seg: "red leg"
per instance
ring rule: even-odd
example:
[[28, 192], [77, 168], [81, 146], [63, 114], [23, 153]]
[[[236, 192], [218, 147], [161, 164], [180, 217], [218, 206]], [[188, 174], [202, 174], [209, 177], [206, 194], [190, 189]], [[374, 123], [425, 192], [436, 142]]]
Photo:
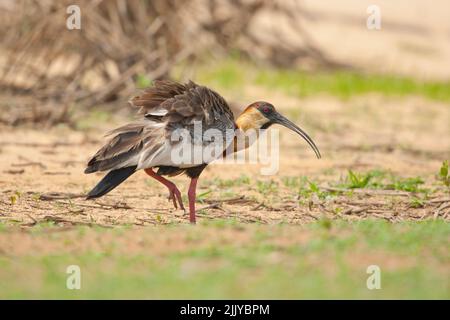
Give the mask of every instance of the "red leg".
[[169, 189], [169, 200], [171, 199], [173, 202], [175, 208], [177, 209], [177, 200], [179, 205], [182, 210], [185, 210], [182, 200], [181, 195], [181, 193], [174, 183], [155, 173], [152, 169], [153, 168], [148, 168], [144, 170], [147, 174], [163, 184]]
[[188, 192], [189, 206], [190, 223], [194, 224], [196, 223], [195, 208], [196, 193], [196, 189], [198, 178], [192, 178], [190, 184]]

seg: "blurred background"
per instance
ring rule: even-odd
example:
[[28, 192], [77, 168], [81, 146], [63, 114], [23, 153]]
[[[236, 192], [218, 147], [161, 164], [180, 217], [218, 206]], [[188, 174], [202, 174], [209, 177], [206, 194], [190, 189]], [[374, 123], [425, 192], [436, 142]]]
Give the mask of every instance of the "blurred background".
[[[73, 1], [0, 0], [0, 83], [2, 96], [0, 122], [11, 125], [35, 123], [50, 125], [63, 122], [70, 123], [74, 112], [106, 104], [122, 106], [138, 87], [148, 86], [154, 78], [172, 78], [183, 80], [191, 78], [211, 84], [240, 87], [244, 84], [251, 85], [256, 82], [274, 89], [287, 86], [303, 95], [318, 91], [325, 93], [349, 95], [363, 91], [387, 91], [397, 93], [420, 92], [427, 95], [448, 97], [448, 88], [423, 88], [422, 81], [448, 81], [450, 77], [450, 6], [446, 0], [433, 1], [433, 6], [421, 0], [407, 1], [377, 1], [381, 14], [381, 30], [370, 30], [366, 27], [371, 1], [348, 0], [334, 1], [282, 0], [236, 0], [230, 1], [208, 0], [144, 0], [78, 1], [81, 18], [80, 29], [69, 30], [65, 24], [72, 12], [66, 11]], [[294, 75], [290, 84], [284, 83], [272, 73], [261, 72], [273, 68], [289, 71], [298, 70], [302, 79]], [[369, 73], [405, 76], [416, 80], [391, 79], [384, 86], [381, 79], [359, 79]], [[313, 77], [319, 74], [344, 71], [341, 77]], [[246, 70], [242, 73], [242, 63], [246, 63]]]

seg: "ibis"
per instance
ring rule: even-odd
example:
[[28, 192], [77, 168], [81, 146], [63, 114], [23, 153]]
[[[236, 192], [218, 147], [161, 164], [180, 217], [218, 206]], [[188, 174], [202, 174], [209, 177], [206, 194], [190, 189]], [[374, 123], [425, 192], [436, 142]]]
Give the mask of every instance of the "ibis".
[[[262, 101], [251, 103], [235, 120], [231, 110], [225, 99], [215, 91], [191, 81], [184, 84], [168, 80], [156, 80], [152, 86], [130, 100], [132, 106], [139, 108], [139, 119], [111, 131], [107, 135], [109, 139], [88, 162], [84, 173], [107, 172], [103, 179], [87, 194], [87, 199], [99, 198], [111, 191], [137, 171], [141, 170], [167, 187], [169, 196], [175, 208], [185, 209], [180, 191], [175, 184], [166, 178], [184, 173], [191, 179], [187, 194], [189, 205], [189, 219], [191, 223], [196, 223], [195, 207], [196, 189], [199, 176], [208, 164], [213, 160], [200, 157], [200, 160], [182, 161], [176, 156], [183, 147], [196, 145], [219, 148], [220, 153], [225, 156], [240, 150], [236, 145], [236, 139], [240, 133], [250, 130], [266, 129], [274, 124], [279, 124], [292, 130], [302, 137], [312, 148], [319, 159], [321, 155], [317, 147], [311, 138], [302, 129], [275, 110], [272, 104]], [[210, 129], [223, 134], [223, 139], [205, 139], [202, 135]], [[188, 134], [175, 139], [174, 137], [181, 129]], [[200, 125], [201, 129], [199, 133], [195, 127]]]

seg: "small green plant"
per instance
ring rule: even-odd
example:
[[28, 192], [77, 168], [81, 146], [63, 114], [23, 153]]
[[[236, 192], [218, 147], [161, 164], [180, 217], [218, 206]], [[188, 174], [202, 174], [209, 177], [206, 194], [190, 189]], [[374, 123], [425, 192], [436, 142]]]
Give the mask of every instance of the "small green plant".
[[420, 185], [424, 184], [424, 180], [420, 177], [407, 177], [405, 178], [394, 175], [393, 173], [380, 170], [374, 170], [364, 173], [356, 173], [349, 169], [348, 174], [343, 183], [337, 184], [338, 187], [351, 189], [364, 188], [376, 189], [393, 190], [412, 192], [422, 192], [426, 193], [430, 189], [420, 188]]
[[324, 199], [328, 196], [332, 195], [332, 192], [322, 191], [320, 188], [317, 183], [307, 180], [306, 180], [308, 184], [308, 187], [306, 187], [300, 188], [299, 192], [299, 196], [303, 198], [308, 197], [312, 195], [316, 195], [319, 199]]
[[10, 196], [10, 201], [11, 205], [13, 205], [17, 203], [17, 202], [20, 198], [22, 194], [20, 191], [15, 191], [15, 193], [14, 194]]
[[393, 178], [392, 182], [385, 186], [389, 189], [411, 192], [425, 192], [425, 189], [420, 189], [419, 186], [423, 184], [424, 184], [424, 180], [422, 178], [418, 177], [414, 177], [410, 178]]
[[425, 203], [424, 200], [415, 197], [411, 199], [410, 203], [410, 207], [413, 208], [421, 208], [423, 207]]
[[204, 202], [209, 194], [213, 191], [210, 190], [208, 190], [202, 193], [197, 196], [197, 200], [201, 203], [205, 203]]
[[336, 208], [332, 209], [333, 212], [338, 215], [339, 214], [343, 211], [343, 208], [339, 207], [334, 207]]
[[[292, 189], [296, 189], [299, 197], [303, 199], [309, 197], [314, 194], [320, 199], [324, 199], [328, 196], [333, 195], [333, 192], [330, 192], [321, 190], [317, 183], [309, 180], [304, 175], [300, 177], [283, 177], [282, 180], [283, 184], [288, 188]], [[302, 199], [300, 202], [304, 204]]]
[[372, 176], [371, 172], [364, 174], [359, 174], [355, 173], [351, 170], [348, 170], [348, 177], [349, 183], [348, 187], [352, 189], [357, 188], [365, 188], [369, 183], [372, 178]]
[[257, 181], [257, 186], [258, 192], [264, 195], [271, 193], [277, 193], [277, 187], [278, 187], [277, 183], [272, 180], [268, 181]]
[[367, 172], [363, 173], [358, 173], [348, 169], [348, 173], [343, 182], [337, 184], [336, 186], [338, 187], [351, 189], [366, 188], [383, 188], [383, 182], [388, 172], [381, 170], [371, 170]]
[[16, 195], [11, 195], [10, 197], [10, 201], [11, 205], [13, 205], [17, 202], [17, 198], [18, 199]]
[[317, 184], [313, 182], [309, 181], [308, 180], [310, 191], [313, 193], [319, 194], [321, 191]]
[[450, 183], [449, 168], [449, 164], [448, 160], [443, 161], [443, 162], [438, 175], [438, 180], [442, 181], [442, 182], [445, 186], [450, 187]]

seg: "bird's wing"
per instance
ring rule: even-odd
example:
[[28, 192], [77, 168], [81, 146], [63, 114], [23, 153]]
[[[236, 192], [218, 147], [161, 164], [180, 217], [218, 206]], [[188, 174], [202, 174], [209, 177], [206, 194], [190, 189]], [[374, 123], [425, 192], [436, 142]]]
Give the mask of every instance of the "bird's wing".
[[187, 90], [187, 86], [168, 80], [158, 80], [154, 82], [154, 86], [147, 89], [139, 96], [135, 97], [129, 101], [132, 105], [139, 108], [139, 113], [144, 115], [144, 118], [135, 122], [122, 126], [107, 133], [106, 136], [112, 136], [107, 142], [89, 161], [84, 173], [118, 169], [123, 167], [137, 165], [144, 147], [147, 152], [156, 152], [164, 142], [165, 132], [162, 118], [167, 114], [168, 110], [160, 105], [165, 101], [177, 95], [182, 94]]
[[[161, 119], [165, 124], [165, 142], [157, 149], [144, 147], [138, 168], [146, 168], [151, 166], [166, 165], [181, 167], [187, 167], [196, 166], [210, 161], [197, 157], [193, 160], [193, 153], [190, 161], [184, 158], [182, 164], [175, 155], [183, 153], [185, 149], [200, 150], [193, 148], [199, 146], [210, 149], [217, 148], [217, 154], [221, 155], [231, 141], [235, 127], [234, 118], [230, 108], [224, 98], [214, 91], [191, 81], [184, 85], [174, 84], [170, 85], [170, 82], [156, 83], [155, 87], [163, 85], [166, 91], [175, 92], [181, 92], [181, 88], [184, 87], [184, 91], [169, 98], [156, 107], [154, 103], [143, 99], [144, 95], [133, 102], [145, 110], [146, 117], [151, 118], [155, 117], [157, 113], [165, 112]], [[150, 88], [147, 92], [147, 97], [151, 100], [161, 96], [164, 90], [156, 89], [150, 93]], [[190, 139], [180, 138], [183, 133], [187, 133]]]
[[[170, 80], [155, 80], [153, 86], [148, 88], [140, 95], [135, 97], [130, 100], [131, 105], [139, 108], [139, 113], [150, 119], [158, 118], [171, 124], [188, 125], [194, 121], [204, 121], [208, 125], [215, 121], [224, 122], [227, 126], [235, 124], [233, 114], [224, 98], [214, 91], [204, 86], [197, 85], [192, 80], [185, 84], [181, 84]], [[169, 125], [168, 129], [172, 128]]]
[[162, 142], [164, 135], [164, 127], [162, 123], [145, 119], [130, 123], [111, 131], [106, 135], [111, 137], [103, 147], [99, 149], [93, 157], [89, 161], [84, 173], [90, 173], [100, 171], [113, 170], [130, 166], [137, 166], [140, 156], [145, 144], [151, 141], [156, 146]]
[[139, 108], [139, 113], [149, 117], [153, 116], [160, 117], [167, 115], [169, 105], [163, 105], [164, 102], [178, 95], [182, 95], [188, 90], [195, 85], [192, 81], [186, 84], [182, 84], [169, 80], [155, 80], [152, 87], [146, 88], [141, 95], [133, 97], [129, 102], [132, 106]]
[[[99, 171], [112, 170], [137, 165], [138, 169], [161, 165], [172, 166], [180, 165], [173, 156], [178, 150], [186, 146], [187, 140], [172, 142], [172, 134], [179, 129], [185, 129], [194, 136], [194, 123], [202, 123], [202, 133], [209, 128], [214, 128], [225, 133], [225, 129], [234, 129], [234, 122], [233, 115], [226, 102], [219, 94], [205, 87], [197, 85], [191, 81], [185, 85], [166, 80], [154, 81], [154, 86], [146, 90], [139, 96], [135, 97], [130, 101], [132, 105], [140, 108], [139, 113], [144, 115], [144, 118], [113, 130], [107, 134], [113, 137], [91, 158], [85, 171], [87, 173]], [[196, 165], [187, 163], [183, 167], [188, 167]], [[209, 141], [210, 146], [215, 142]]]
[[206, 129], [212, 127], [220, 129], [227, 128], [234, 128], [234, 118], [230, 108], [224, 98], [214, 91], [206, 87], [197, 85], [191, 81], [183, 94], [174, 96], [160, 105], [168, 111], [165, 117], [168, 124], [167, 129], [169, 135], [176, 128], [190, 128], [194, 122], [202, 122]]

